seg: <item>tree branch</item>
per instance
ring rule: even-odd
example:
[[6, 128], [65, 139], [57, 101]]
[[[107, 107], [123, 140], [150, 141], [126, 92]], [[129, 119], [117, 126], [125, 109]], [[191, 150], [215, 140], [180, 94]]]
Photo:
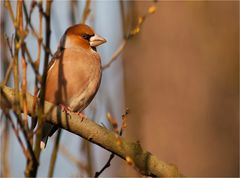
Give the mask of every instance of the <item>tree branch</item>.
[[[59, 126], [60, 127], [67, 130], [72, 133], [78, 135], [103, 148], [115, 154], [121, 158], [125, 160], [130, 164], [134, 166], [140, 173], [147, 176], [170, 177], [179, 177], [180, 173], [174, 165], [165, 163], [165, 162], [158, 160], [158, 158], [142, 148], [140, 144], [135, 142], [130, 142], [125, 139], [121, 137], [117, 138], [116, 133], [105, 128], [99, 125], [93, 121], [87, 118], [79, 118], [80, 116], [74, 113], [70, 113], [70, 115], [66, 115], [60, 108], [50, 103], [45, 101], [44, 108], [44, 114], [49, 113], [46, 118], [46, 121]], [[8, 106], [14, 104], [15, 96], [14, 89], [4, 86], [0, 86], [0, 96], [6, 96], [4, 97], [0, 97], [0, 107], [4, 108]], [[33, 96], [27, 93], [28, 113], [30, 115], [32, 114]], [[20, 107], [23, 111], [22, 93], [20, 90]], [[121, 145], [119, 146], [118, 140], [121, 139]]]

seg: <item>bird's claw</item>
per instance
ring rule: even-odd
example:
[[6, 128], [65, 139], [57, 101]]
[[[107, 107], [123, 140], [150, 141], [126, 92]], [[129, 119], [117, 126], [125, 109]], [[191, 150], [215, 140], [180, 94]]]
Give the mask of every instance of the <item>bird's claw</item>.
[[86, 116], [84, 116], [86, 115], [81, 112], [72, 112], [70, 108], [64, 105], [60, 104], [61, 110], [67, 114], [68, 117], [69, 115], [71, 119], [71, 113], [74, 113], [78, 115], [81, 119], [82, 122]]
[[70, 116], [71, 112], [70, 108], [64, 105], [60, 104], [60, 105], [62, 112], [65, 112], [68, 117], [69, 115], [71, 119], [71, 114]]
[[76, 112], [76, 113], [81, 119], [82, 122], [86, 116], [81, 112]]

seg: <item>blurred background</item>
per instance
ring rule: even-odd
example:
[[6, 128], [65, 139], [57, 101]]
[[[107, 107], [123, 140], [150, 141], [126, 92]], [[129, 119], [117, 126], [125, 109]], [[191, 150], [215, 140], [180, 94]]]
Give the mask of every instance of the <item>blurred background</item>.
[[[86, 23], [94, 28], [97, 33], [106, 38], [108, 42], [97, 49], [101, 56], [103, 65], [107, 63], [113, 54], [123, 42], [126, 32], [138, 25], [139, 17], [145, 16], [139, 33], [126, 41], [126, 45], [122, 53], [109, 67], [104, 70], [100, 89], [94, 100], [85, 112], [91, 118], [97, 122], [107, 125], [106, 114], [108, 112], [121, 123], [121, 115], [125, 112], [125, 108], [129, 108], [130, 112], [127, 122], [128, 127], [124, 134], [127, 139], [133, 141], [140, 141], [143, 147], [163, 161], [176, 165], [184, 176], [215, 177], [223, 176], [239, 177], [239, 1], [182, 1], [178, 2], [172, 1], [90, 1], [90, 13], [87, 19]], [[100, 170], [108, 159], [110, 153], [92, 144], [87, 143], [77, 136], [64, 131], [60, 142], [61, 146], [56, 165], [54, 176], [58, 177], [89, 176]], [[53, 1], [52, 8], [51, 27], [52, 31], [51, 40], [51, 51], [56, 51], [58, 42], [65, 29], [72, 24], [81, 22], [83, 12], [86, 5], [86, 1]], [[9, 127], [10, 138], [8, 155], [9, 159], [10, 176], [15, 177], [24, 176], [25, 160], [15, 136]], [[141, 176], [135, 170], [119, 158], [115, 157], [110, 167], [101, 176]], [[14, 28], [7, 11], [1, 2], [1, 41], [5, 40], [3, 34], [11, 37], [14, 32]], [[42, 152], [38, 176], [47, 176], [50, 157], [53, 147], [54, 135], [46, 149]], [[6, 65], [10, 60], [4, 55], [9, 55], [8, 49], [1, 48], [0, 79], [4, 78]], [[37, 41], [30, 34], [26, 40], [32, 55], [36, 57], [37, 49]], [[28, 66], [28, 90], [33, 94], [34, 82], [33, 70]], [[38, 27], [38, 11], [33, 11], [32, 22], [34, 26]], [[1, 118], [1, 150], [3, 147], [3, 134], [6, 127]], [[156, 7], [156, 12], [152, 14], [148, 13], [149, 7]], [[27, 7], [30, 8], [31, 2], [26, 0]], [[12, 2], [13, 9], [16, 9], [16, 2]], [[80, 165], [88, 165], [87, 171]], [[0, 168], [3, 176], [3, 164]], [[8, 85], [12, 86], [11, 79]]]

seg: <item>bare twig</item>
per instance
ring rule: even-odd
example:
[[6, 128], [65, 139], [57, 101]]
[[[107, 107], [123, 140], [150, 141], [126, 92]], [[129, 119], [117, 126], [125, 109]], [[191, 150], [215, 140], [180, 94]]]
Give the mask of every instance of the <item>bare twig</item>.
[[20, 147], [21, 147], [24, 154], [27, 159], [31, 159], [31, 155], [29, 155], [29, 153], [23, 143], [22, 140], [19, 135], [19, 131], [15, 126], [13, 122], [11, 117], [10, 117], [9, 113], [5, 113], [5, 115], [8, 119], [10, 122], [16, 137], [20, 145]]
[[[22, 6], [22, 1], [18, 1], [17, 4], [17, 14], [16, 19], [17, 20], [13, 21], [15, 28], [15, 38], [14, 43], [15, 41], [14, 49], [13, 68], [14, 76], [15, 98], [14, 104], [12, 105], [15, 111], [14, 113], [17, 119], [18, 123], [19, 124], [24, 137], [27, 144], [28, 151], [31, 156], [31, 159], [34, 164], [37, 164], [34, 153], [32, 152], [32, 148], [30, 143], [28, 139], [27, 133], [25, 129], [24, 125], [22, 122], [20, 106], [20, 102], [19, 85], [19, 76], [18, 61], [18, 57], [19, 49], [21, 45], [21, 42], [24, 37], [21, 34], [21, 30], [23, 30], [19, 28], [22, 23], [22, 10], [21, 12]], [[8, 7], [7, 5], [11, 15], [11, 5], [9, 2]]]
[[[14, 63], [13, 67], [14, 79], [14, 85], [16, 98], [15, 96], [15, 102], [14, 107], [17, 114], [20, 119], [21, 117], [21, 115], [19, 105], [20, 98], [19, 93], [19, 70], [18, 65], [19, 67], [18, 61], [18, 57], [20, 45], [19, 43], [20, 43], [19, 35], [18, 34], [17, 29], [15, 29], [15, 33], [14, 48], [14, 60], [13, 58]], [[17, 14], [16, 21], [12, 23], [17, 24], [16, 26], [18, 27], [20, 23], [19, 19], [20, 14], [20, 10], [21, 6], [20, 1], [18, 1], [17, 6]], [[8, 5], [9, 9], [11, 9], [11, 5]]]
[[86, 21], [91, 11], [90, 8], [91, 0], [86, 0], [85, 5], [84, 11], [82, 17], [81, 23], [86, 23]]
[[28, 47], [27, 47], [25, 42], [22, 42], [22, 48], [25, 52], [27, 56], [28, 61], [32, 67], [33, 70], [37, 79], [37, 81], [41, 83], [42, 82], [42, 78], [38, 70], [38, 68], [35, 64], [32, 58], [28, 49]]
[[[118, 134], [120, 135], [118, 136], [122, 136], [123, 132], [123, 130], [127, 127], [126, 125], [126, 121], [127, 117], [125, 116], [127, 116], [129, 112], [128, 107], [125, 112], [122, 116], [122, 123], [120, 131], [118, 131], [118, 126], [117, 121], [113, 118], [112, 117], [109, 112], [107, 115], [107, 118], [110, 123], [114, 129], [114, 131]], [[98, 177], [102, 174], [104, 170], [111, 166], [111, 162], [115, 155], [116, 154], [112, 153], [111, 154], [107, 162], [106, 163], [99, 172], [96, 172], [94, 177]], [[122, 142], [119, 142], [119, 137], [117, 137], [117, 142], [118, 144]]]
[[[2, 118], [6, 118], [3, 112], [4, 111], [1, 112], [0, 121], [0, 165], [0, 177], [10, 177], [11, 172], [10, 174], [9, 156], [8, 158], [9, 152], [10, 133], [9, 131], [9, 124], [7, 120]], [[7, 70], [9, 74], [8, 75], [10, 74], [9, 66], [10, 66], [8, 59], [7, 61], [6, 46], [6, 42], [4, 39], [3, 30], [4, 32], [6, 22], [5, 13], [3, 12], [1, 6], [0, 8], [1, 9], [0, 16], [1, 16], [0, 23], [0, 30], [1, 34], [0, 39], [1, 53], [0, 55], [2, 59], [3, 63], [3, 67], [2, 72], [5, 73], [6, 73], [6, 67], [8, 64], [8, 68]], [[5, 75], [3, 82], [7, 83], [8, 79], [8, 77], [6, 81], [6, 77]], [[12, 64], [13, 64], [12, 60], [11, 63]]]
[[88, 175], [89, 177], [93, 177], [93, 162], [92, 162], [93, 160], [92, 147], [91, 143], [85, 140], [83, 141], [85, 141], [86, 151], [86, 156], [88, 161], [87, 168]]
[[[38, 111], [38, 115], [39, 121], [38, 127], [41, 128], [42, 128], [44, 120], [43, 114], [44, 112], [44, 101], [45, 95], [46, 81], [48, 64], [50, 51], [49, 50], [45, 50], [44, 61], [44, 66], [42, 80], [40, 92], [40, 107]], [[46, 49], [49, 49], [50, 47], [50, 38], [51, 32], [50, 25], [51, 9], [52, 1], [50, 0], [46, 2], [46, 11], [44, 15], [46, 22], [45, 34], [46, 40]], [[36, 134], [36, 141], [34, 150], [37, 160], [39, 159], [40, 153], [40, 143], [42, 135], [42, 131], [43, 130], [39, 129], [38, 130]], [[36, 173], [37, 169], [33, 168], [34, 170], [34, 175], [36, 175]]]
[[69, 17], [71, 24], [75, 24], [76, 22], [76, 14], [78, 5], [78, 1], [74, 0], [70, 0], [70, 4], [69, 8], [70, 6], [69, 13]]
[[[110, 66], [117, 58], [122, 52], [125, 48], [128, 41], [135, 36], [140, 33], [143, 23], [147, 17], [151, 14], [155, 13], [156, 9], [156, 7], [157, 6], [153, 5], [148, 8], [148, 12], [145, 15], [141, 16], [138, 17], [137, 25], [132, 29], [130, 30], [129, 34], [125, 34], [128, 33], [124, 30], [126, 30], [126, 26], [125, 21], [123, 23], [124, 39], [123, 41], [117, 49], [113, 54], [108, 63], [102, 66], [103, 71], [104, 70]], [[121, 8], [122, 18], [124, 21], [124, 15], [123, 2], [120, 2]]]
[[[24, 13], [26, 20], [27, 18], [27, 23], [32, 31], [31, 31], [32, 33], [38, 41], [41, 41], [41, 45], [45, 51], [49, 51], [48, 52], [52, 57], [53, 55], [53, 53], [52, 53], [50, 48], [46, 46], [42, 40], [41, 30], [40, 32], [39, 30], [39, 34], [34, 27], [31, 22], [31, 14], [35, 6], [36, 5], [32, 5], [30, 11], [30, 15], [28, 15], [27, 8], [25, 2], [23, 4], [24, 9]], [[39, 12], [41, 15], [41, 19], [43, 15], [45, 18], [47, 13], [43, 12], [42, 5], [42, 1], [41, 1], [37, 3], [38, 6], [37, 7], [39, 8]], [[38, 24], [41, 25], [41, 22]], [[34, 0], [33, 2], [35, 2]]]
[[11, 4], [9, 1], [10, 0], [5, 0], [5, 3], [4, 1], [5, 6], [9, 11], [9, 12], [12, 22], [15, 22], [15, 18], [14, 15]]
[[72, 153], [70, 153], [64, 145], [60, 145], [59, 150], [63, 155], [64, 156], [72, 163], [78, 167], [78, 168], [82, 170], [86, 170], [87, 168], [87, 166], [82, 163], [77, 159], [75, 155], [72, 155]]
[[115, 155], [116, 154], [112, 153], [109, 158], [107, 162], [99, 172], [96, 172], [94, 178], [95, 176], [95, 178], [100, 176], [104, 170], [108, 168], [108, 166], [109, 168], [111, 164], [110, 164], [112, 159], [113, 159]]
[[[7, 98], [9, 97], [4, 92], [0, 92], [0, 100], [3, 102], [0, 105], [3, 110], [4, 110], [8, 107], [12, 108], [14, 110], [14, 114], [17, 119], [17, 121], [20, 126], [19, 128], [22, 133], [24, 138], [26, 142], [27, 149], [25, 150], [28, 152], [27, 155], [30, 155], [30, 159], [26, 160], [29, 161], [35, 166], [39, 165], [38, 164], [38, 160], [37, 162], [35, 155], [33, 151], [32, 146], [29, 140], [28, 141], [28, 136], [21, 119], [18, 116], [16, 112], [16, 108], [12, 106], [15, 102], [15, 98], [16, 96], [14, 90], [15, 92], [14, 88], [11, 92], [12, 95], [14, 95], [14, 99], [10, 102]], [[21, 95], [20, 99], [21, 101], [19, 107], [22, 107], [21, 109], [23, 110], [22, 99], [22, 92]], [[2, 88], [2, 85], [0, 85], [0, 88]]]
[[[21, 61], [22, 59], [22, 66], [23, 72], [22, 87], [23, 99], [24, 113], [23, 120], [25, 129], [28, 130], [28, 125], [27, 108], [26, 94], [27, 88], [27, 63], [25, 59], [25, 51], [22, 46], [22, 42], [24, 38], [24, 36], [20, 36], [20, 38], [22, 51], [21, 55], [22, 53]], [[24, 33], [23, 26], [23, 15], [22, 11], [23, 1], [21, 0], [19, 2], [18, 0], [19, 18], [19, 34], [23, 34]]]
[[[6, 36], [5, 35], [6, 39], [7, 45], [9, 49], [11, 57], [13, 58], [14, 57], [13, 50], [13, 46], [12, 48], [13, 44], [12, 46], [13, 42], [11, 38], [11, 41], [8, 40], [10, 39]], [[12, 37], [13, 39], [13, 36]]]
[[111, 58], [108, 63], [102, 66], [102, 70], [104, 70], [109, 67], [110, 67], [110, 65], [114, 62], [124, 49], [126, 45], [127, 41], [125, 40], [123, 40], [123, 41], [120, 45], [118, 49], [114, 52]]
[[[14, 60], [12, 60], [9, 65], [6, 72], [5, 76], [1, 84], [4, 85], [6, 85], [9, 80], [10, 75], [12, 71], [14, 63]], [[6, 38], [8, 47], [10, 52], [11, 58], [13, 58], [13, 54], [12, 47], [10, 43], [8, 38]]]
[[140, 33], [140, 32], [142, 28], [142, 26], [144, 22], [148, 16], [155, 13], [156, 11], [156, 7], [157, 6], [153, 5], [149, 7], [147, 12], [143, 15], [138, 17], [137, 24], [132, 30], [131, 29], [128, 35], [127, 34], [127, 39], [129, 39], [135, 36]]
[[[37, 58], [35, 62], [35, 65], [38, 70], [40, 62], [41, 51], [42, 37], [42, 15], [43, 17], [42, 13], [39, 13], [39, 35], [37, 39], [38, 41], [38, 47]], [[42, 7], [42, 0], [39, 2], [39, 6]]]
[[24, 52], [22, 52], [22, 62], [23, 72], [22, 89], [23, 95], [24, 111], [24, 118], [25, 128], [29, 129], [28, 128], [28, 124], [27, 111], [27, 105], [26, 98], [26, 94], [25, 94], [27, 90], [27, 63], [24, 56]]
[[59, 147], [59, 144], [61, 136], [61, 131], [63, 130], [59, 129], [58, 128], [57, 136], [55, 140], [53, 151], [51, 157], [49, 168], [48, 177], [49, 178], [53, 177], [54, 170], [57, 156]]
[[[0, 176], [3, 177], [10, 177], [10, 171], [8, 155], [9, 153], [9, 124], [6, 119], [4, 123], [2, 121], [1, 125], [2, 127], [4, 126], [2, 133], [0, 134], [1, 136], [0, 143], [1, 141], [0, 147], [1, 145], [1, 156], [0, 154], [1, 160], [1, 172]], [[2, 113], [1, 119], [2, 118], [4, 114]]]

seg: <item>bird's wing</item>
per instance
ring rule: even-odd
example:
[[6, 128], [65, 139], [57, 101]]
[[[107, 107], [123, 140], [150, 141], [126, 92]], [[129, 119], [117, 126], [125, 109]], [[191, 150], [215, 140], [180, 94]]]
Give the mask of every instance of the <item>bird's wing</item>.
[[[58, 127], [49, 123], [45, 122], [43, 125], [42, 132], [41, 145], [41, 149], [44, 149], [45, 148], [47, 143], [48, 137], [52, 136], [54, 132], [58, 129]], [[64, 49], [60, 47], [59, 47], [57, 51], [54, 54], [48, 66], [48, 73], [54, 65], [57, 60], [61, 59], [62, 55], [63, 55]]]
[[60, 59], [63, 54], [64, 50], [64, 48], [59, 47], [58, 49], [54, 54], [51, 60], [48, 65], [48, 70], [46, 71], [49, 71], [54, 64], [56, 60]]
[[60, 40], [57, 51], [55, 52], [48, 66], [48, 72], [54, 64], [56, 60], [61, 58], [63, 54], [65, 47], [64, 49], [65, 45], [66, 37], [66, 33], [65, 33]]

